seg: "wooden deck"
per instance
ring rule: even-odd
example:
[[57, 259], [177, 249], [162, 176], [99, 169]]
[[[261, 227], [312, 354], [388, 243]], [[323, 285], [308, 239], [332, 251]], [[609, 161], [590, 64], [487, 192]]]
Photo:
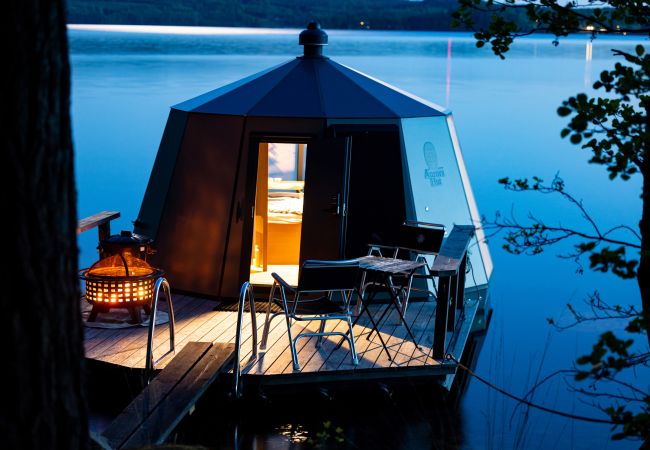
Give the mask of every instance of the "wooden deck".
[[[347, 342], [335, 349], [340, 338], [335, 336], [325, 337], [320, 348], [316, 348], [316, 338], [304, 338], [298, 341], [297, 349], [301, 367], [300, 371], [293, 370], [284, 318], [280, 315], [272, 321], [267, 350], [261, 351], [256, 361], [251, 361], [251, 335], [250, 314], [246, 313], [244, 319], [244, 336], [242, 348], [242, 379], [254, 377], [266, 383], [287, 383], [342, 380], [357, 378], [384, 378], [408, 376], [442, 376], [455, 373], [455, 364], [439, 362], [432, 357], [436, 301], [411, 302], [405, 316], [420, 345], [420, 350], [406, 336], [405, 327], [401, 325], [396, 311], [391, 311], [379, 328], [394, 360], [389, 360], [376, 335], [367, 340], [368, 320], [364, 316], [354, 328], [359, 364], [353, 367]], [[176, 320], [176, 350], [177, 354], [188, 342], [194, 341], [227, 343], [235, 340], [237, 312], [213, 311], [218, 302], [177, 294], [173, 297]], [[145, 368], [147, 327], [121, 329], [85, 328], [85, 350], [86, 358], [131, 368]], [[470, 328], [478, 303], [469, 301], [456, 327], [456, 337], [449, 334], [450, 350], [462, 352], [463, 345], [458, 345], [459, 340], [464, 343]], [[154, 340], [154, 359], [169, 349], [167, 325], [158, 325]], [[257, 311], [258, 335], [261, 339], [266, 313]], [[327, 321], [328, 329], [347, 330], [344, 322]], [[162, 361], [157, 368], [162, 368], [171, 360], [171, 356]], [[316, 331], [317, 323], [310, 322], [306, 325]], [[385, 305], [373, 305], [373, 315], [377, 313], [376, 309]], [[298, 331], [303, 324], [296, 323], [293, 330]]]

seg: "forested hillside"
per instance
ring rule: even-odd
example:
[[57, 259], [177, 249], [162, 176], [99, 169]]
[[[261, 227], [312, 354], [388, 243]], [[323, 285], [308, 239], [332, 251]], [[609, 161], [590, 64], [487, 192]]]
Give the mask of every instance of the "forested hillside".
[[450, 30], [450, 13], [457, 8], [456, 0], [407, 1], [403, 0], [68, 0], [68, 23], [174, 25], [265, 27], [304, 27], [310, 20], [317, 19], [328, 29], [353, 29], [357, 28], [421, 30]]

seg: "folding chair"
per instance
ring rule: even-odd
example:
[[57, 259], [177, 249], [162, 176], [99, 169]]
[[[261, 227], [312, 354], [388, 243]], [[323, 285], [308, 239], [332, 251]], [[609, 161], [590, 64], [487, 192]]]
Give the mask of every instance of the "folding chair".
[[[333, 261], [305, 260], [301, 266], [297, 287], [292, 287], [276, 273], [272, 273], [274, 281], [270, 294], [265, 325], [261, 345], [262, 350], [266, 348], [271, 320], [278, 315], [284, 314], [286, 322], [294, 370], [300, 370], [300, 366], [295, 345], [299, 338], [314, 336], [318, 337], [317, 348], [321, 345], [323, 336], [334, 335], [341, 336], [348, 340], [350, 347], [353, 365], [358, 365], [351, 320], [350, 305], [353, 294], [359, 295], [358, 289], [360, 277], [359, 263], [355, 260]], [[293, 321], [321, 321], [319, 332], [313, 332], [301, 331], [293, 338], [292, 329]], [[325, 331], [325, 324], [326, 320], [343, 320], [347, 322], [349, 333]], [[271, 302], [281, 307], [284, 312], [271, 314]], [[333, 297], [336, 292], [341, 293], [342, 303], [335, 302]], [[276, 289], [280, 289], [281, 299], [275, 298]]]
[[[397, 245], [385, 245], [369, 244], [369, 250], [368, 255], [374, 255], [404, 259], [421, 260], [426, 264], [422, 272], [413, 274], [407, 286], [403, 286], [402, 314], [406, 312], [411, 291], [422, 291], [435, 296], [436, 290], [434, 279], [430, 272], [431, 265], [427, 257], [435, 257], [440, 250], [445, 231], [444, 225], [432, 223], [413, 221], [406, 221], [401, 225], [399, 239]], [[412, 280], [423, 279], [432, 280], [433, 286], [433, 291], [412, 287]], [[365, 273], [362, 282], [362, 294], [364, 294], [367, 287], [370, 283], [365, 284]], [[390, 283], [394, 286], [398, 283]]]

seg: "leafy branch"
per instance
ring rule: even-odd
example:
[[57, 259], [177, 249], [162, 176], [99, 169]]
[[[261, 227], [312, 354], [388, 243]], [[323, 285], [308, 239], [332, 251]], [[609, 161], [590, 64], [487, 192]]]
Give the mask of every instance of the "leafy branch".
[[[574, 259], [579, 265], [581, 272], [580, 257], [588, 255], [591, 269], [603, 272], [609, 271], [624, 279], [635, 278], [639, 259], [628, 259], [627, 250], [637, 251], [641, 248], [639, 234], [629, 226], [619, 225], [606, 230], [601, 229], [582, 202], [566, 191], [564, 182], [557, 174], [549, 185], [540, 178], [535, 176], [531, 180], [502, 178], [499, 182], [507, 190], [515, 192], [534, 192], [559, 195], [577, 209], [581, 217], [586, 221], [588, 229], [580, 230], [559, 225], [548, 225], [541, 219], [529, 214], [529, 224], [521, 224], [511, 211], [510, 217], [502, 216], [498, 211], [494, 221], [483, 219], [483, 226], [487, 233], [491, 237], [501, 232], [506, 232], [503, 247], [508, 253], [534, 255], [544, 252], [545, 248], [571, 238], [582, 238], [581, 242], [574, 244], [574, 251], [570, 254], [562, 257]], [[613, 237], [614, 233], [624, 231], [630, 234], [633, 240], [624, 240]], [[605, 244], [617, 246], [613, 248]]]
[[572, 304], [566, 304], [573, 321], [562, 325], [552, 318], [546, 319], [550, 324], [560, 331], [569, 329], [586, 322], [590, 322], [608, 320], [632, 320], [640, 317], [641, 313], [635, 306], [631, 305], [624, 306], [620, 305], [611, 305], [604, 301], [598, 291], [594, 292], [584, 301], [589, 310], [589, 315], [577, 309]]
[[[592, 87], [601, 91], [600, 97], [579, 93], [562, 102], [557, 111], [560, 116], [569, 118], [560, 136], [592, 153], [589, 162], [605, 166], [610, 179], [628, 180], [637, 173], [643, 178], [641, 195], [642, 205], [638, 232], [623, 224], [606, 230], [601, 229], [580, 201], [565, 191], [564, 183], [557, 175], [548, 186], [539, 178], [511, 180], [507, 178], [500, 180], [506, 189], [517, 192], [535, 191], [544, 194], [559, 195], [575, 207], [586, 224], [576, 228], [548, 224], [531, 214], [527, 215], [530, 223], [522, 224], [513, 216], [503, 218], [498, 212], [494, 222], [485, 222], [491, 237], [505, 230], [505, 250], [515, 254], [539, 254], [549, 246], [574, 239], [573, 253], [563, 256], [575, 259], [581, 273], [580, 258], [588, 254], [591, 270], [610, 272], [623, 279], [636, 278], [639, 287], [642, 309], [605, 303], [596, 292], [588, 301], [590, 312], [583, 313], [569, 305], [573, 320], [569, 325], [558, 325], [553, 319], [549, 320], [556, 328], [565, 329], [586, 322], [617, 319], [626, 321], [626, 336], [618, 337], [611, 330], [600, 335], [589, 354], [581, 356], [576, 362], [579, 368], [573, 372], [573, 381], [590, 382], [589, 387], [576, 389], [587, 398], [596, 399], [609, 398], [613, 404], [600, 408], [611, 417], [615, 439], [634, 437], [650, 442], [650, 387], [621, 381], [617, 376], [624, 371], [635, 371], [640, 368], [649, 369], [650, 352], [633, 351], [633, 336], [644, 334], [650, 346], [650, 161], [646, 158], [650, 147], [650, 58], [643, 45], [637, 45], [633, 51], [611, 50], [617, 61], [612, 69], [603, 71]], [[492, 16], [488, 24], [474, 33], [477, 47], [491, 46], [493, 53], [503, 59], [517, 37], [540, 31], [554, 34], [553, 44], [558, 46], [560, 37], [590, 30], [592, 39], [601, 32], [650, 34], [650, 3], [636, 0], [571, 0], [567, 2], [555, 0], [459, 0], [459, 8], [453, 15], [454, 24], [474, 29], [475, 14]], [[522, 10], [528, 22], [519, 21]]]
[[[569, 34], [590, 31], [595, 38], [597, 32], [619, 33], [650, 33], [650, 6], [645, 2], [617, 0], [607, 2], [592, 0], [560, 3], [556, 0], [485, 0], [459, 0], [459, 7], [452, 15], [452, 26], [475, 29], [475, 13], [491, 14], [491, 20], [487, 27], [475, 32], [476, 44], [478, 48], [490, 44], [495, 55], [503, 59], [516, 38], [538, 32], [550, 33], [555, 36], [554, 45], [559, 45], [559, 37], [565, 37]], [[507, 11], [523, 11], [527, 19], [527, 29], [521, 29], [516, 19], [507, 16]]]

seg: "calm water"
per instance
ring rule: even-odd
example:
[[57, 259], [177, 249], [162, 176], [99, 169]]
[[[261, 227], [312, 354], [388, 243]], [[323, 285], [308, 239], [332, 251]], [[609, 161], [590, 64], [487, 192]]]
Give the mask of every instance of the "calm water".
[[[585, 164], [588, 154], [558, 138], [563, 122], [554, 112], [563, 99], [580, 91], [588, 91], [601, 70], [613, 65], [610, 48], [632, 49], [637, 40], [600, 38], [591, 44], [585, 36], [566, 40], [556, 49], [548, 36], [520, 40], [504, 63], [487, 51], [475, 49], [471, 35], [442, 33], [329, 31], [330, 43], [325, 52], [339, 61], [452, 110], [480, 212], [490, 218], [497, 210], [514, 212], [523, 220], [529, 211], [551, 223], [586, 226], [570, 207], [549, 197], [517, 195], [503, 191], [495, 180], [504, 176], [519, 177], [537, 175], [550, 180], [557, 172], [565, 179], [569, 190], [582, 200], [603, 227], [624, 223], [635, 227], [640, 215], [640, 180], [609, 182], [602, 168]], [[207, 35], [119, 32], [71, 29], [70, 36], [73, 77], [73, 116], [80, 218], [108, 208], [122, 211], [114, 230], [129, 229], [137, 214], [170, 106], [298, 55], [297, 30], [217, 30]], [[491, 287], [494, 316], [476, 371], [521, 396], [536, 378], [571, 365], [577, 355], [586, 352], [604, 325], [594, 324], [560, 333], [549, 328], [546, 317], [567, 318], [566, 303], [578, 303], [597, 287], [610, 303], [639, 303], [635, 282], [587, 272], [577, 277], [575, 263], [555, 257], [567, 248], [534, 257], [514, 257], [501, 250], [498, 238], [490, 242], [495, 269]], [[473, 380], [452, 420], [463, 432], [451, 440], [466, 448], [637, 448], [633, 443], [614, 443], [608, 440], [608, 427], [576, 422], [532, 411], [525, 417], [524, 410]], [[374, 415], [361, 409], [343, 417], [344, 429], [356, 431], [357, 441], [349, 436], [350, 448], [443, 448], [438, 419], [422, 409], [408, 413], [388, 404], [372, 408]], [[267, 420], [267, 427], [256, 428], [256, 418], [243, 422], [245, 441], [258, 448], [287, 448], [297, 445], [287, 429], [309, 434], [320, 431], [307, 425], [321, 420], [288, 415], [285, 424]], [[559, 381], [537, 392], [533, 400], [572, 413], [595, 416], [599, 413], [579, 399]], [[81, 236], [80, 266], [87, 266], [95, 260], [96, 237], [90, 232]], [[388, 423], [399, 423], [399, 440], [361, 439], [365, 434], [384, 433]], [[197, 434], [205, 444], [232, 446], [231, 440], [212, 436], [208, 425]]]

